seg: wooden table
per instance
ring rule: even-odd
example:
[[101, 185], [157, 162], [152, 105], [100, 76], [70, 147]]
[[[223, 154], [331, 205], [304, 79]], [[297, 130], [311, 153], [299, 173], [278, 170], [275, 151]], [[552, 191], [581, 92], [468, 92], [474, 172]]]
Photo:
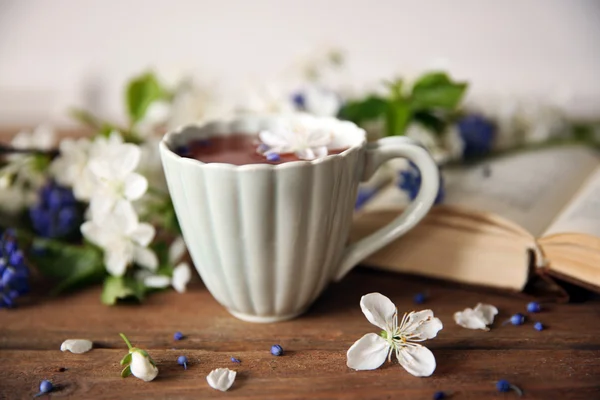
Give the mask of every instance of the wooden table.
[[[432, 399], [436, 390], [455, 392], [451, 399], [516, 399], [516, 393], [498, 393], [494, 387], [497, 380], [506, 379], [522, 388], [526, 399], [600, 399], [600, 300], [579, 304], [545, 305], [542, 313], [535, 316], [549, 328], [541, 332], [534, 330], [531, 321], [522, 326], [501, 325], [511, 314], [524, 311], [526, 300], [427, 280], [358, 268], [340, 283], [332, 285], [306, 315], [292, 321], [275, 324], [251, 324], [234, 319], [216, 302], [200, 282], [196, 281], [184, 295], [170, 291], [151, 295], [144, 304], [107, 307], [99, 303], [100, 289], [95, 288], [56, 298], [39, 298], [15, 310], [0, 310], [0, 399], [31, 398], [42, 379], [51, 379], [59, 389], [50, 398], [98, 399], [161, 398], [175, 399], [228, 398], [275, 399], [313, 398], [318, 399]], [[431, 307], [445, 325], [437, 338], [426, 342], [437, 358], [437, 369], [431, 378], [417, 378], [409, 375], [394, 361], [377, 370], [356, 372], [346, 367], [346, 351], [354, 341], [366, 333], [378, 331], [364, 317], [359, 306], [360, 295], [377, 291], [388, 295], [401, 311]], [[154, 382], [146, 383], [133, 377], [121, 379], [119, 361], [127, 351], [118, 335], [119, 331], [126, 333], [134, 344], [148, 350], [158, 364], [161, 373]], [[501, 310], [490, 332], [469, 330], [457, 326], [452, 319], [453, 312], [474, 306], [478, 301], [494, 304]], [[224, 393], [209, 388], [205, 378], [209, 370], [226, 366], [239, 372], [231, 391]], [[60, 343], [66, 338], [87, 338], [94, 341], [96, 347], [88, 353], [80, 355], [59, 352]], [[423, 306], [415, 306], [412, 301], [414, 293], [429, 291], [429, 300]], [[270, 354], [271, 344], [280, 344], [285, 350], [285, 356], [275, 357]], [[185, 370], [175, 362], [180, 354], [189, 358], [189, 368]], [[182, 331], [187, 338], [179, 342], [172, 341], [174, 331]], [[231, 355], [241, 359], [241, 364], [231, 363]]]

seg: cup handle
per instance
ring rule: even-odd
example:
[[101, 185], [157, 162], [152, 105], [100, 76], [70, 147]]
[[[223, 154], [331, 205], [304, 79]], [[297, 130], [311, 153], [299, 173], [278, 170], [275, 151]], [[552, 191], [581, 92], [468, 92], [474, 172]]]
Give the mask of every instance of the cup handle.
[[420, 189], [414, 201], [406, 208], [404, 212], [388, 224], [370, 235], [348, 246], [344, 251], [335, 280], [337, 281], [344, 277], [349, 271], [361, 261], [370, 255], [399, 237], [411, 229], [427, 214], [434, 202], [439, 189], [439, 172], [436, 164], [427, 151], [416, 142], [406, 137], [386, 137], [366, 146], [365, 165], [362, 181], [368, 180], [383, 163], [394, 158], [405, 158], [413, 162], [420, 171], [422, 180]]

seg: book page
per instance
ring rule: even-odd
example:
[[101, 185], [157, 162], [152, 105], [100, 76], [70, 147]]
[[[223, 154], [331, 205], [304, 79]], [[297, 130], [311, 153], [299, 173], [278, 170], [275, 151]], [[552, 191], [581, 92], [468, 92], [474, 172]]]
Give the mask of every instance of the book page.
[[544, 235], [548, 235], [560, 233], [582, 233], [600, 237], [600, 168], [594, 172], [584, 184], [580, 192], [576, 194], [572, 200], [551, 225]]
[[496, 214], [520, 225], [536, 237], [540, 236], [570, 200], [600, 163], [598, 156], [592, 149], [577, 146], [568, 146], [519, 153], [498, 158], [473, 166], [445, 170], [446, 184], [446, 195], [444, 204]]

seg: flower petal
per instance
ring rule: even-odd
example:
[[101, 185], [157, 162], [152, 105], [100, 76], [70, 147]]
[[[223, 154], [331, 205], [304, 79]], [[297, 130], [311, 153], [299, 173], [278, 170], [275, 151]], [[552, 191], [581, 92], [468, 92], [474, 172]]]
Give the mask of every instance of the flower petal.
[[430, 309], [417, 312], [412, 312], [408, 315], [404, 326], [400, 328], [404, 333], [409, 335], [412, 337], [406, 338], [410, 341], [420, 341], [434, 338], [437, 334], [437, 332], [443, 328], [443, 324], [439, 318], [435, 318], [433, 313]]
[[175, 267], [173, 271], [172, 284], [175, 290], [180, 293], [184, 293], [186, 291], [186, 287], [191, 278], [191, 271], [190, 267], [187, 262], [182, 262]]
[[347, 367], [357, 370], [372, 370], [381, 366], [387, 358], [390, 347], [386, 339], [374, 333], [368, 333], [354, 343], [347, 352]]
[[270, 147], [289, 147], [289, 142], [284, 132], [262, 131], [259, 133], [259, 137], [262, 143], [263, 143]]
[[129, 173], [125, 178], [123, 185], [123, 194], [125, 198], [131, 201], [136, 200], [140, 198], [146, 193], [148, 186], [148, 182], [146, 178], [139, 174], [135, 173]]
[[128, 265], [132, 260], [133, 256], [131, 247], [128, 243], [118, 242], [114, 242], [106, 245], [104, 258], [106, 270], [113, 276], [123, 276]]
[[158, 374], [158, 368], [151, 363], [148, 357], [141, 354], [137, 351], [132, 351], [132, 360], [130, 365], [131, 369], [131, 373], [136, 377], [147, 382], [153, 380]]
[[369, 293], [369, 294], [362, 296], [360, 303], [361, 308], [364, 314], [370, 323], [384, 330], [391, 330], [393, 322], [393, 318], [396, 311], [396, 307], [389, 298], [379, 293]]
[[145, 247], [135, 246], [134, 250], [133, 259], [137, 264], [148, 269], [155, 272], [158, 267], [158, 259], [156, 255], [152, 250]]
[[432, 352], [425, 347], [417, 344], [412, 344], [409, 346], [405, 346], [398, 349], [396, 353], [399, 363], [404, 367], [406, 371], [415, 376], [422, 377], [430, 376], [434, 371], [436, 367], [436, 361]]
[[463, 312], [456, 312], [454, 315], [454, 319], [457, 324], [465, 328], [470, 329], [475, 329], [490, 330], [487, 327], [484, 319], [482, 313], [476, 311], [470, 308], [466, 308]]
[[168, 276], [164, 275], [149, 275], [143, 279], [143, 282], [146, 287], [153, 288], [165, 288], [169, 286], [171, 282], [171, 280]]
[[494, 319], [494, 317], [498, 314], [498, 310], [495, 306], [487, 304], [478, 303], [475, 308], [474, 311], [480, 313], [486, 325], [489, 325], [493, 323]]
[[178, 237], [174, 239], [169, 248], [168, 255], [170, 263], [177, 263], [185, 255], [186, 249], [186, 245], [182, 236], [178, 236]]
[[130, 202], [125, 200], [121, 200], [116, 202], [110, 216], [110, 219], [116, 231], [127, 236], [133, 235], [140, 224], [135, 210]]
[[72, 353], [79, 354], [84, 353], [92, 349], [93, 344], [90, 340], [82, 339], [66, 339], [61, 345], [61, 351], [69, 351]]
[[140, 223], [129, 235], [132, 241], [144, 247], [148, 246], [150, 242], [151, 242], [155, 235], [155, 227], [148, 223]]
[[210, 372], [206, 378], [209, 385], [214, 389], [222, 391], [227, 391], [231, 387], [234, 382], [236, 375], [236, 371], [231, 370], [227, 368], [219, 368]]

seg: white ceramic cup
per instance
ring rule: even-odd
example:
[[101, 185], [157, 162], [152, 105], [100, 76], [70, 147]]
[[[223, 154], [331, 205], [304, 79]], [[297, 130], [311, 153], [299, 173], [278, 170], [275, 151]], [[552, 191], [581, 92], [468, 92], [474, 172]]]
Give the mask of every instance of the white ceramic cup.
[[[211, 294], [233, 315], [245, 321], [258, 322], [275, 322], [293, 318], [304, 312], [332, 280], [338, 280], [363, 259], [409, 230], [425, 216], [437, 195], [439, 179], [437, 166], [426, 150], [406, 137], [388, 137], [367, 145], [365, 131], [350, 122], [307, 116], [243, 116], [233, 120], [216, 122], [201, 126], [187, 126], [165, 135], [159, 146], [168, 186], [185, 241], [197, 270]], [[190, 141], [235, 133], [253, 134], [290, 123], [309, 123], [330, 130], [334, 136], [330, 148], [349, 148], [339, 154], [334, 154], [312, 161], [297, 161], [278, 164], [254, 164], [238, 166], [224, 163], [204, 163], [194, 159], [181, 157], [174, 150]], [[422, 175], [422, 184], [418, 196], [403, 213], [379, 231], [349, 246], [347, 242], [359, 183], [368, 179], [383, 162], [398, 157], [406, 158], [415, 163]]]

